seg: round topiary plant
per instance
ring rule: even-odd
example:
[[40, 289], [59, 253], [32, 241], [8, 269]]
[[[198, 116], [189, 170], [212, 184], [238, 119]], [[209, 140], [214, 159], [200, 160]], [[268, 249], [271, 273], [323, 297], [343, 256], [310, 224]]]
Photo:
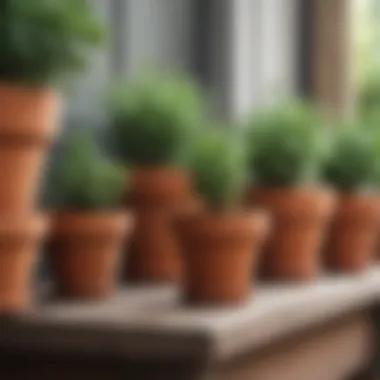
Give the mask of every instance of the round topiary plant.
[[266, 247], [262, 262], [262, 275], [269, 278], [307, 281], [317, 276], [319, 272], [319, 254], [318, 250], [322, 243], [323, 232], [331, 217], [335, 199], [330, 191], [321, 187], [316, 183], [320, 178], [323, 161], [329, 148], [327, 131], [323, 130], [323, 124], [318, 112], [310, 105], [297, 101], [278, 108], [253, 120], [249, 130], [249, 135], [251, 179], [257, 187], [252, 186], [249, 193], [249, 200], [252, 205], [257, 205], [269, 211], [273, 218], [273, 228]]
[[373, 134], [373, 131], [363, 128], [349, 127], [345, 126], [336, 129], [333, 138], [333, 149], [331, 154], [323, 168], [323, 176], [326, 181], [335, 188], [344, 192], [355, 192], [364, 187], [373, 186], [378, 168], [378, 154]]
[[177, 76], [169, 76], [162, 74], [151, 74], [143, 77], [135, 83], [117, 88], [112, 96], [110, 109], [112, 142], [117, 154], [124, 162], [139, 166], [171, 166], [182, 162], [188, 152], [195, 130], [201, 123], [202, 114], [200, 96], [194, 84], [185, 78]]
[[66, 211], [84, 211], [116, 209], [122, 207], [122, 201], [125, 189], [125, 172], [105, 159], [96, 148], [95, 144], [87, 134], [77, 134], [64, 141], [58, 158], [55, 164], [52, 168], [52, 174], [49, 182], [48, 203], [56, 209]]
[[190, 171], [193, 177], [195, 189], [210, 208], [218, 210], [227, 210], [239, 206], [247, 181], [247, 168], [243, 146], [239, 139], [226, 130], [209, 130], [202, 133], [201, 134], [191, 160]]
[[131, 234], [134, 223], [132, 215], [122, 207], [122, 201], [124, 190], [124, 173], [103, 158], [97, 150], [93, 140], [83, 133], [70, 138], [65, 142], [52, 179], [54, 185], [51, 189], [55, 203], [55, 212], [51, 214], [51, 234], [48, 243], [49, 258], [54, 279], [56, 283], [58, 292], [65, 297], [73, 297], [83, 299], [98, 299], [110, 296], [116, 288], [116, 277], [117, 269], [124, 246]]
[[372, 262], [374, 249], [378, 235], [379, 208], [378, 193], [372, 189], [378, 187], [379, 171], [379, 141], [375, 130], [359, 125], [336, 127], [333, 143], [333, 151], [324, 168], [324, 177], [327, 182], [336, 189], [339, 195], [339, 202], [336, 209], [325, 248], [326, 254], [326, 267], [335, 271], [359, 272], [370, 266]]
[[315, 109], [309, 105], [298, 101], [284, 105], [251, 119], [248, 130], [249, 152], [249, 157], [251, 172], [251, 180], [261, 187], [293, 187], [308, 181], [318, 178], [318, 172], [323, 155], [324, 143], [321, 131], [321, 119]]
[[268, 231], [268, 220], [266, 215], [252, 210], [240, 210], [240, 205], [247, 181], [247, 169], [243, 144], [238, 140], [238, 136], [220, 128], [220, 130], [207, 130], [201, 134], [191, 161], [191, 170], [197, 192], [203, 202], [201, 210], [197, 210], [193, 215], [183, 217], [178, 223], [178, 229], [183, 251], [182, 257], [186, 279], [183, 288], [186, 300], [192, 303], [213, 304], [234, 304], [244, 302], [251, 290], [252, 273], [255, 273], [258, 260], [258, 251]]
[[90, 12], [88, 2], [84, 0], [35, 0], [31, 1], [19, 0], [2, 0], [0, 16], [0, 44], [1, 48], [0, 65], [0, 80], [5, 82], [29, 84], [44, 84], [53, 82], [61, 78], [63, 74], [70, 73], [81, 69], [86, 65], [88, 58], [87, 54], [89, 48], [97, 44], [100, 40], [102, 33], [100, 25]]

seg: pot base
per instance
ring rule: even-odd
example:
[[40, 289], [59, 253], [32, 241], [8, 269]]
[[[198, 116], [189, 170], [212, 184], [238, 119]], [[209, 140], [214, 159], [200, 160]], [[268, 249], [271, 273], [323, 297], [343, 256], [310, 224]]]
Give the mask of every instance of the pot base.
[[183, 262], [184, 268], [184, 298], [190, 305], [221, 305], [226, 306], [244, 303], [251, 293], [252, 289], [252, 272], [257, 265], [258, 251], [268, 228], [268, 218], [262, 214], [211, 214], [201, 215], [188, 220], [183, 220], [178, 227], [184, 250]]

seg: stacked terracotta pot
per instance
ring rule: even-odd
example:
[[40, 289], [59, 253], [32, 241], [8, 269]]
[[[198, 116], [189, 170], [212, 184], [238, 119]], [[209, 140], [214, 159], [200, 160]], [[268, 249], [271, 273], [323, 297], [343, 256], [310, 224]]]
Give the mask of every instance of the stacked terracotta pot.
[[136, 215], [136, 225], [128, 255], [128, 259], [125, 274], [128, 279], [135, 282], [150, 282], [163, 283], [171, 282], [178, 283], [181, 278], [182, 268], [180, 251], [174, 229], [174, 219], [192, 203], [190, 177], [185, 171], [161, 167], [151, 168], [137, 168], [132, 174], [130, 194], [127, 198], [127, 202], [132, 208]]
[[55, 93], [47, 89], [20, 86], [3, 83], [0, 86], [0, 180], [1, 184], [0, 199], [0, 313], [12, 313], [21, 309], [31, 301], [30, 295], [33, 267], [41, 241], [44, 236], [47, 224], [45, 219], [36, 208], [37, 197], [39, 192], [40, 177], [43, 171], [47, 152], [56, 132], [59, 112], [59, 99]]

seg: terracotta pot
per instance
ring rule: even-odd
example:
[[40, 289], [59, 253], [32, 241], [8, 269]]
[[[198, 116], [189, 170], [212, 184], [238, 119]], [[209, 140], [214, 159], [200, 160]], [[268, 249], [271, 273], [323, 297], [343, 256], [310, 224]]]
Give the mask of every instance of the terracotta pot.
[[184, 291], [186, 300], [190, 303], [215, 304], [231, 304], [243, 302], [252, 291], [252, 270], [257, 267], [258, 253], [268, 228], [268, 219], [266, 215], [258, 213], [237, 214], [221, 214], [203, 213], [198, 216], [182, 220], [177, 226], [183, 247], [184, 275]]
[[16, 313], [29, 306], [31, 302], [31, 283], [34, 266], [37, 260], [37, 255], [38, 249], [47, 226], [46, 219], [41, 216], [25, 216], [15, 219], [6, 219], [2, 218], [0, 224], [0, 314]]
[[264, 278], [288, 280], [311, 280], [317, 276], [321, 267], [321, 250], [325, 236], [326, 229], [331, 219], [335, 204], [335, 196], [326, 189], [253, 189], [250, 194], [250, 204], [260, 206], [271, 213], [273, 220], [272, 232], [265, 246], [260, 267], [261, 274]]
[[131, 179], [131, 191], [128, 201], [136, 216], [136, 227], [133, 234], [129, 259], [126, 269], [126, 278], [135, 282], [178, 282], [181, 277], [181, 263], [178, 242], [173, 227], [173, 220], [191, 205], [192, 201], [190, 181], [186, 173], [178, 170], [162, 168], [144, 168], [135, 170]]
[[0, 191], [0, 214], [9, 213], [22, 213], [33, 210], [37, 195], [39, 190], [40, 176], [43, 170], [46, 151], [56, 132], [59, 113], [59, 101], [57, 96], [50, 90], [19, 87], [0, 83], [0, 181], [2, 185]]
[[350, 272], [355, 272], [360, 271], [368, 267], [375, 258], [376, 241], [378, 234], [379, 219], [380, 215], [379, 201], [375, 196], [354, 194], [352, 195], [341, 195], [336, 213], [331, 229], [325, 251], [325, 259], [327, 268], [334, 270], [338, 270]]
[[52, 218], [52, 234], [49, 246], [49, 255], [58, 294], [65, 297], [89, 299], [97, 299], [107, 297], [114, 292], [117, 276], [117, 269], [124, 240], [129, 238], [133, 225], [133, 219], [130, 214], [114, 212], [101, 212], [87, 213], [74, 212], [70, 213], [59, 213]]

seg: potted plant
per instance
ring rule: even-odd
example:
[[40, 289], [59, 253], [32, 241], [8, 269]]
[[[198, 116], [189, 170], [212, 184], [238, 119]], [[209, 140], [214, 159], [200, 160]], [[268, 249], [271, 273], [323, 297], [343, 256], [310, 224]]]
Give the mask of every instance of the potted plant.
[[208, 131], [201, 134], [199, 143], [194, 153], [190, 166], [195, 188], [203, 204], [203, 210], [186, 217], [181, 218], [178, 222], [178, 231], [183, 249], [184, 273], [184, 292], [187, 301], [193, 303], [218, 304], [231, 304], [243, 302], [250, 293], [252, 288], [252, 272], [257, 265], [259, 250], [268, 226], [268, 220], [266, 215], [259, 212], [243, 209], [241, 203], [247, 177], [245, 157], [242, 144], [237, 143], [234, 137], [227, 133], [219, 131]]
[[264, 249], [261, 272], [264, 277], [275, 279], [296, 280], [311, 280], [318, 274], [320, 267], [320, 250], [325, 232], [334, 207], [334, 197], [331, 191], [319, 185], [320, 170], [326, 153], [324, 147], [326, 143], [322, 138], [327, 134], [322, 129], [321, 119], [316, 110], [310, 105], [300, 101], [294, 101], [280, 106], [270, 111], [251, 119], [248, 130], [249, 152], [252, 185], [249, 194], [250, 205], [258, 205], [270, 211], [273, 218], [273, 231]]
[[337, 128], [335, 133], [333, 154], [331, 155], [324, 168], [324, 178], [339, 192], [339, 200], [326, 247], [326, 264], [329, 269], [347, 271], [360, 271], [367, 267], [371, 262], [374, 256], [380, 213], [378, 195], [374, 188], [374, 182], [376, 178], [378, 166], [378, 154], [373, 133], [369, 129], [352, 126]]
[[48, 224], [46, 218], [41, 215], [28, 216], [24, 215], [21, 217], [15, 216], [2, 218], [0, 226], [0, 315], [17, 313], [29, 306], [32, 300], [31, 288], [35, 264], [39, 247], [45, 235]]
[[132, 281], [145, 282], [175, 282], [180, 279], [181, 270], [179, 253], [171, 222], [175, 214], [191, 200], [191, 188], [189, 176], [184, 168], [184, 164], [193, 140], [195, 130], [201, 122], [201, 104], [198, 92], [193, 83], [183, 77], [152, 73], [141, 77], [135, 83], [116, 89], [111, 100], [111, 132], [117, 157], [131, 168], [130, 192], [126, 200], [136, 214], [136, 226], [131, 243], [130, 256], [125, 277]]
[[131, 214], [123, 210], [122, 201], [125, 188], [125, 172], [103, 158], [87, 135], [83, 134], [68, 139], [63, 146], [61, 160], [57, 160], [51, 179], [53, 185], [50, 189], [51, 195], [49, 201], [55, 205], [55, 210], [52, 214], [51, 236], [48, 248], [54, 279], [57, 285], [58, 293], [63, 296], [85, 298], [102, 298], [110, 295], [114, 291], [116, 280], [116, 272], [123, 244], [132, 231], [133, 221]]
[[38, 186], [38, 181], [44, 160], [44, 155], [56, 131], [59, 114], [59, 98], [53, 87], [67, 74], [80, 69], [86, 64], [88, 48], [97, 43], [100, 36], [99, 26], [90, 13], [84, 0], [56, 0], [50, 1], [42, 0], [24, 1], [2, 0], [0, 23], [1, 56], [0, 61], [0, 181], [2, 185], [0, 193], [0, 212], [22, 212], [33, 208]]

